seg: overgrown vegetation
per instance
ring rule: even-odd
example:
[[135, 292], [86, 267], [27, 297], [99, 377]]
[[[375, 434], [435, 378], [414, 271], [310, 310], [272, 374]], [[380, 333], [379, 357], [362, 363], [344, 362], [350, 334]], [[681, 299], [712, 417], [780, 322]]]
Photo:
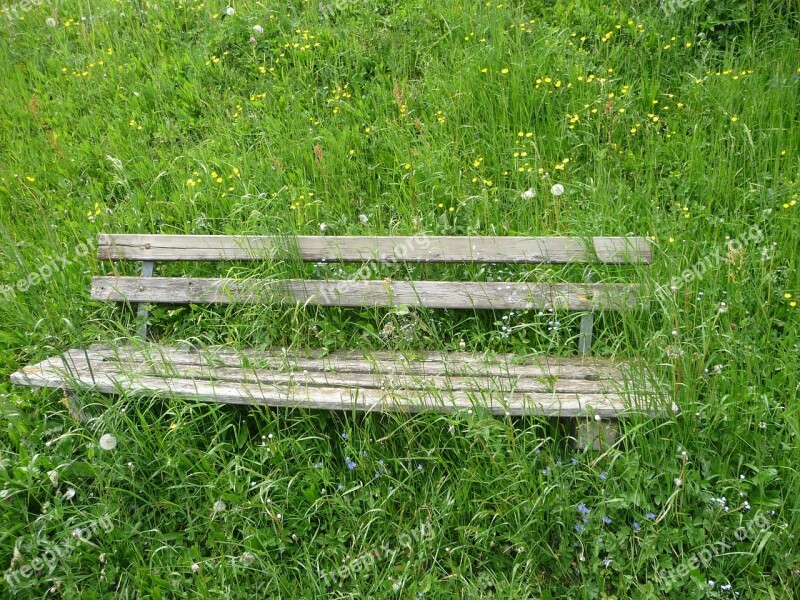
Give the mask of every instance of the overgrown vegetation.
[[[0, 382], [0, 560], [6, 572], [3, 597], [272, 597], [791, 598], [797, 594], [798, 472], [800, 173], [800, 8], [796, 1], [696, 2], [667, 14], [656, 2], [363, 1], [322, 10], [312, 2], [237, 2], [229, 16], [223, 3], [46, 1], [0, 13]], [[657, 249], [653, 267], [601, 269], [597, 277], [665, 285], [705, 259], [705, 265], [641, 312], [599, 318], [595, 352], [610, 356], [643, 356], [670, 384], [682, 414], [673, 420], [626, 420], [619, 445], [603, 452], [576, 453], [555, 423], [532, 418], [500, 419], [481, 414], [355, 415], [84, 395], [97, 419], [78, 423], [60, 394], [11, 388], [7, 375], [31, 361], [92, 342], [122, 339], [136, 329], [132, 312], [88, 300], [89, 277], [111, 269], [80, 249], [103, 232], [202, 234], [648, 235]], [[238, 307], [230, 310], [165, 306], [154, 311], [152, 332], [161, 342], [328, 348], [386, 348], [575, 353], [578, 320], [547, 315]], [[573, 278], [580, 270], [470, 267], [416, 270], [415, 274], [489, 280]], [[282, 276], [306, 268], [291, 263], [211, 266], [183, 263], [163, 267], [162, 273]], [[326, 574], [372, 552], [374, 562], [333, 582]], [[308, 276], [335, 276], [340, 266], [311, 267]], [[103, 433], [117, 438], [113, 451], [99, 446]], [[409, 277], [397, 265], [378, 276]], [[78, 546], [73, 531], [94, 532]]]

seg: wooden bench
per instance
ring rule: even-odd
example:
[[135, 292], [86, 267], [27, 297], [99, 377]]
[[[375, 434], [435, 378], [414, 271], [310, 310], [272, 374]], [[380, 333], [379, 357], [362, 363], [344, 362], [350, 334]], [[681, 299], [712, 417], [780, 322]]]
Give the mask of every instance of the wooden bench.
[[[94, 300], [136, 304], [142, 321], [139, 337], [119, 346], [99, 345], [69, 351], [13, 373], [11, 380], [18, 385], [62, 389], [70, 393], [88, 389], [107, 394], [175, 395], [188, 399], [230, 403], [364, 411], [466, 410], [479, 407], [499, 415], [534, 415], [575, 418], [577, 440], [596, 446], [614, 437], [614, 419], [632, 411], [654, 414], [675, 410], [661, 384], [641, 362], [621, 362], [589, 356], [595, 311], [622, 310], [644, 305], [637, 285], [617, 283], [579, 283], [404, 281], [366, 279], [374, 270], [362, 268], [349, 280], [307, 279], [262, 280], [220, 278], [154, 277], [158, 261], [278, 261], [289, 255], [304, 262], [385, 263], [511, 263], [515, 264], [566, 263], [650, 264], [652, 249], [644, 238], [595, 237], [587, 240], [569, 237], [308, 237], [140, 235], [100, 234], [99, 259], [115, 261], [141, 261], [141, 276], [94, 276], [90, 295]], [[349, 307], [413, 307], [472, 310], [582, 311], [577, 357], [495, 355], [463, 352], [323, 351], [171, 347], [147, 341], [147, 304], [274, 303]]]

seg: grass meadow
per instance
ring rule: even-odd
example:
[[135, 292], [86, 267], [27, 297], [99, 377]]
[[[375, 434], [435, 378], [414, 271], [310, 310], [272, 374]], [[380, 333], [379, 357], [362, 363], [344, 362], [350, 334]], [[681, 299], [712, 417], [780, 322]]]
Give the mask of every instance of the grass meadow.
[[[695, 1], [387, 0], [253, 2], [7, 0], [0, 7], [0, 582], [2, 598], [794, 598], [800, 589], [800, 306], [800, 6], [796, 0]], [[94, 258], [97, 233], [332, 235], [649, 235], [656, 252], [652, 267], [600, 267], [596, 279], [661, 286], [647, 310], [598, 316], [594, 352], [602, 356], [645, 358], [665, 381], [681, 414], [670, 419], [628, 418], [615, 447], [577, 452], [564, 429], [545, 419], [492, 417], [482, 413], [365, 415], [203, 404], [172, 399], [81, 395], [91, 420], [76, 420], [62, 393], [13, 387], [7, 376], [25, 364], [95, 342], [124, 342], [137, 328], [132, 310], [90, 301], [89, 278], [112, 269]], [[455, 350], [575, 355], [579, 315], [452, 311], [165, 305], [152, 310], [151, 335], [160, 342], [268, 348]], [[374, 278], [445, 277], [483, 281], [566, 280], [582, 273], [574, 267], [394, 266], [375, 267]], [[179, 263], [158, 267], [162, 275], [350, 277], [356, 267], [300, 265], [288, 260], [256, 265]]]

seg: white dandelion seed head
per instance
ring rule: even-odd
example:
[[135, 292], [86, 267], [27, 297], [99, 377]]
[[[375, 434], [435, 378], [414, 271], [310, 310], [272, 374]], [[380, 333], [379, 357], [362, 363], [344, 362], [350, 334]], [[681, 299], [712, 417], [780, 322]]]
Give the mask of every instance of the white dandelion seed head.
[[551, 188], [551, 191], [552, 195], [556, 196], [560, 196], [564, 193], [565, 189], [563, 185], [559, 183], [555, 183]]
[[53, 27], [53, 28], [57, 26], [57, 23], [55, 19], [51, 17], [49, 17], [46, 19], [46, 23], [49, 27]]
[[262, 26], [257, 24], [253, 27], [253, 31], [257, 34], [263, 34], [263, 28]]
[[322, 223], [320, 223], [319, 227], [322, 232], [326, 232], [328, 229], [328, 224], [324, 222]]
[[359, 215], [359, 221], [363, 224], [367, 224], [369, 220], [369, 219], [366, 214], [363, 214], [363, 213]]
[[214, 502], [213, 508], [214, 512], [221, 512], [226, 511], [227, 507], [226, 503], [222, 500], [218, 500]]
[[676, 478], [675, 477], [674, 482], [675, 487], [681, 487], [683, 484], [683, 482], [681, 478]]
[[246, 566], [250, 566], [255, 562], [256, 558], [253, 553], [249, 552], [244, 552], [240, 558], [241, 562]]
[[232, 16], [235, 14], [235, 10], [232, 6], [228, 6], [226, 9], [226, 13], [228, 16]]
[[196, 563], [194, 563], [191, 565], [191, 569], [192, 573], [196, 574], [200, 572], [200, 565]]
[[524, 199], [531, 199], [535, 197], [536, 195], [536, 191], [532, 188], [530, 188], [521, 193], [521, 197]]
[[109, 451], [113, 450], [117, 447], [117, 442], [116, 438], [112, 435], [107, 433], [102, 436], [99, 441], [99, 446], [102, 450]]
[[601, 416], [598, 414], [597, 413], [594, 417], [594, 420], [598, 422], [602, 421], [601, 420]]

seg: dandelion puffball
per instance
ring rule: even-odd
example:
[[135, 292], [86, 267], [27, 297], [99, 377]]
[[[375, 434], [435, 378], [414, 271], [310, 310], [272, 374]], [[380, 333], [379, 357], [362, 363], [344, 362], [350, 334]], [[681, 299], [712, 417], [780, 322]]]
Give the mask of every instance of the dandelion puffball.
[[536, 192], [533, 188], [529, 188], [520, 195], [524, 199], [531, 199], [535, 197], [536, 196]]
[[117, 445], [117, 440], [113, 435], [109, 434], [104, 434], [99, 441], [99, 446], [102, 450], [109, 451], [114, 450]]
[[226, 13], [228, 16], [232, 16], [235, 14], [235, 10], [232, 6], [228, 6], [226, 9]]
[[563, 194], [565, 190], [563, 185], [558, 183], [554, 184], [551, 188], [551, 193], [555, 196], [559, 196]]
[[46, 20], [46, 24], [50, 27], [56, 27], [57, 25], [57, 23], [55, 19], [51, 17], [48, 17]]
[[253, 31], [257, 34], [263, 34], [263, 28], [262, 26], [257, 24], [253, 27]]
[[214, 512], [221, 512], [226, 511], [227, 507], [226, 503], [222, 500], [218, 500], [214, 503], [213, 508]]

